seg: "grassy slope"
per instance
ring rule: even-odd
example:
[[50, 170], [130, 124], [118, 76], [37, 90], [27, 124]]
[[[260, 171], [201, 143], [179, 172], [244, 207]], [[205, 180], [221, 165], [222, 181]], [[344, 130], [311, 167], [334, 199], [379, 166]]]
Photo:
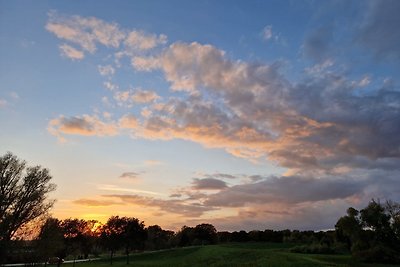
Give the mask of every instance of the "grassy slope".
[[[233, 244], [183, 248], [151, 253], [138, 254], [131, 257], [131, 266], [150, 266], [181, 267], [185, 266], [196, 267], [211, 266], [215, 267], [230, 266], [243, 266], [250, 267], [254, 266], [273, 267], [340, 267], [392, 267], [400, 265], [390, 265], [362, 264], [352, 261], [349, 255], [323, 255], [297, 254], [288, 252], [287, 249], [291, 245], [283, 244], [253, 243], [243, 243], [239, 244]], [[82, 263], [76, 264], [76, 267], [110, 266], [108, 259], [87, 263]], [[120, 257], [115, 259], [113, 266], [118, 267], [126, 266], [125, 257]]]

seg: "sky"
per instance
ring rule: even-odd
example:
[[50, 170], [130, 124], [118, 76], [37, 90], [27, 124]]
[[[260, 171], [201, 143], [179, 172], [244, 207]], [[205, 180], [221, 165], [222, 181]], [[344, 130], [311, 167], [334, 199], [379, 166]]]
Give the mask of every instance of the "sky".
[[400, 0], [366, 1], [175, 1], [38, 1], [0, 1], [0, 154], [10, 151], [31, 165], [40, 165], [49, 169], [57, 188], [49, 197], [57, 200], [51, 212], [54, 217], [94, 219], [104, 222], [112, 215], [137, 217], [148, 225], [157, 224], [167, 229], [177, 230], [184, 225], [193, 226], [204, 222], [211, 223], [219, 230], [291, 229], [310, 230], [331, 229], [349, 206], [363, 209], [371, 199], [400, 201], [400, 30]]

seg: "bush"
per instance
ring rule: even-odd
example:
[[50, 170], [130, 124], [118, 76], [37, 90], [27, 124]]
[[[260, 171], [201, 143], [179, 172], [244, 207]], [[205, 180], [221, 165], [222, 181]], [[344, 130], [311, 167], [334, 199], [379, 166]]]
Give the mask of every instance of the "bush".
[[313, 244], [293, 247], [290, 251], [295, 253], [314, 254], [343, 254], [347, 252], [348, 252], [345, 245], [341, 244], [338, 243], [331, 246], [330, 246], [326, 244], [312, 243]]
[[389, 247], [382, 244], [380, 244], [372, 247], [371, 248], [362, 250], [354, 251], [352, 253], [353, 256], [361, 261], [371, 263], [400, 263], [400, 257], [397, 251]]

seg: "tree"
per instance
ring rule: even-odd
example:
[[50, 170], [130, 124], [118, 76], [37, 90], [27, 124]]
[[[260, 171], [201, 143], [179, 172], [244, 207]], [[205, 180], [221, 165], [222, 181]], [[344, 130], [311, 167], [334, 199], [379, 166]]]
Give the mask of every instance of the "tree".
[[387, 201], [386, 205], [382, 205], [379, 201], [372, 200], [367, 206], [359, 212], [351, 207], [347, 210], [348, 215], [340, 218], [335, 226], [337, 236], [340, 241], [347, 240], [351, 248], [352, 255], [364, 261], [371, 262], [400, 262], [400, 257], [398, 256], [400, 252], [400, 239], [397, 233], [399, 225], [400, 205], [391, 201]]
[[362, 225], [359, 218], [358, 219], [359, 214], [358, 210], [355, 209], [351, 207], [350, 206], [347, 210], [347, 216], [341, 217], [338, 221], [335, 226], [337, 239], [341, 242], [345, 243], [349, 249], [351, 248], [353, 244], [357, 242], [360, 238], [361, 233], [362, 229]]
[[61, 223], [58, 219], [52, 218], [48, 218], [41, 228], [37, 241], [37, 245], [40, 258], [46, 263], [49, 258], [57, 256], [58, 257], [63, 257], [64, 244], [63, 231], [61, 227]]
[[50, 183], [51, 177], [48, 170], [40, 166], [28, 167], [25, 161], [21, 160], [9, 152], [0, 158], [0, 259], [3, 246], [3, 252], [6, 244], [15, 234], [17, 230], [29, 222], [46, 213], [53, 205], [54, 201], [47, 199], [48, 194], [56, 188], [55, 184]]
[[74, 262], [73, 266], [75, 265], [75, 261], [77, 256], [87, 258], [92, 249], [94, 244], [93, 240], [94, 234], [92, 231], [97, 221], [91, 220], [87, 221], [82, 219], [66, 219], [61, 222], [61, 227], [63, 231], [67, 252], [69, 254], [74, 256]]
[[120, 221], [118, 216], [113, 216], [108, 219], [108, 221], [102, 227], [100, 237], [104, 248], [108, 249], [110, 252], [110, 263], [112, 266], [113, 262], [113, 257], [115, 253], [121, 246], [121, 240], [122, 226], [120, 225]]
[[371, 229], [376, 233], [376, 237], [384, 241], [390, 239], [393, 233], [390, 224], [390, 215], [386, 213], [384, 206], [374, 200], [372, 200], [368, 205], [368, 206], [360, 211], [361, 218], [363, 225]]
[[127, 258], [127, 264], [129, 264], [129, 254], [132, 249], [139, 249], [143, 248], [146, 237], [146, 233], [144, 223], [135, 218], [122, 217], [116, 216], [112, 216], [103, 227], [101, 235], [103, 242], [105, 246], [110, 252], [110, 259], [111, 265], [113, 260], [113, 256], [118, 249], [124, 247]]
[[147, 232], [146, 249], [151, 250], [155, 250], [164, 249], [168, 247], [169, 247], [171, 240], [174, 236], [174, 232], [172, 231], [163, 230], [160, 226], [156, 225], [152, 225], [154, 226], [149, 226], [146, 230]]
[[193, 227], [189, 227], [185, 225], [185, 226], [182, 227], [181, 230], [176, 233], [175, 238], [176, 245], [181, 247], [188, 246], [192, 245], [192, 244], [194, 240], [194, 229]]
[[215, 228], [212, 224], [208, 224], [205, 223], [197, 225], [194, 229], [194, 233], [195, 239], [199, 244], [205, 245], [212, 244], [216, 244], [216, 243], [218, 239], [217, 232]]
[[386, 203], [386, 209], [391, 218], [391, 220], [392, 228], [397, 239], [400, 240], [400, 203], [398, 203], [388, 200]]

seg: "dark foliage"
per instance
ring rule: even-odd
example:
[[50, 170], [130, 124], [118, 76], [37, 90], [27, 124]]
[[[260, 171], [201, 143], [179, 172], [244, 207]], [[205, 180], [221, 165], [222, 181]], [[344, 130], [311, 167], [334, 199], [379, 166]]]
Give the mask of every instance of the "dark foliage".
[[340, 218], [335, 226], [338, 241], [343, 242], [351, 251], [353, 256], [363, 261], [367, 262], [400, 263], [400, 237], [399, 233], [400, 221], [400, 205], [396, 203], [389, 201], [385, 204], [372, 200], [367, 207], [359, 211], [353, 208], [348, 208], [346, 216]]
[[19, 229], [31, 221], [45, 214], [53, 205], [54, 201], [47, 200], [47, 196], [51, 191], [55, 190], [55, 185], [50, 183], [51, 177], [48, 170], [40, 166], [28, 167], [25, 161], [21, 160], [9, 152], [0, 157], [0, 261], [6, 258], [6, 248], [11, 248], [10, 241], [17, 231]]

